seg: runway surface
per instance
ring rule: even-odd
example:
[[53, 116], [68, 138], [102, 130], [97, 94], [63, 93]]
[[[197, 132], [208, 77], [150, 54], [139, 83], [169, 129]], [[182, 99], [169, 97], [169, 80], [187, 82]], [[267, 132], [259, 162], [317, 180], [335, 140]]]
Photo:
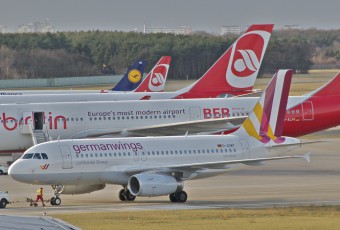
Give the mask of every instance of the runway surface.
[[[188, 194], [188, 201], [184, 204], [171, 203], [167, 197], [138, 198], [133, 202], [121, 202], [118, 198], [118, 192], [122, 186], [109, 185], [103, 190], [84, 195], [62, 195], [62, 206], [52, 206], [48, 204], [44, 207], [30, 207], [29, 203], [25, 202], [25, 197], [35, 197], [36, 189], [41, 186], [33, 186], [13, 181], [9, 176], [0, 176], [0, 190], [8, 190], [12, 201], [19, 201], [9, 205], [5, 209], [1, 209], [0, 213], [6, 215], [41, 215], [45, 212], [49, 215], [53, 214], [82, 212], [133, 211], [157, 210], [199, 209], [222, 208], [252, 208], [321, 205], [340, 205], [340, 139], [331, 139], [333, 142], [320, 143], [306, 146], [300, 149], [301, 153], [306, 152], [312, 152], [310, 164], [302, 159], [283, 160], [270, 162], [263, 166], [253, 166], [239, 165], [227, 173], [222, 175], [206, 179], [185, 182], [185, 190]], [[50, 187], [44, 185], [45, 199], [52, 198], [53, 192]]]

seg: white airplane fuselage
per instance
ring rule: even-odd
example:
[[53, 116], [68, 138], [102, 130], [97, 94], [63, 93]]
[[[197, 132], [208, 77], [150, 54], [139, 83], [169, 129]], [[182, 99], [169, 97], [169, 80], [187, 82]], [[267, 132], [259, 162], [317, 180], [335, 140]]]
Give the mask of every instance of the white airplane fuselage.
[[[46, 127], [49, 135], [53, 140], [58, 139], [68, 139], [94, 137], [111, 134], [122, 135], [125, 129], [130, 128], [147, 127], [157, 125], [200, 120], [225, 117], [227, 116], [232, 117], [247, 116], [259, 98], [205, 99], [171, 100], [147, 101], [104, 102], [51, 103], [13, 104], [0, 105], [1, 110], [0, 115], [0, 138], [1, 142], [0, 149], [1, 153], [18, 152], [22, 152], [33, 145], [32, 137], [28, 129], [28, 125], [34, 123], [32, 118], [37, 114], [41, 114], [40, 123]], [[288, 107], [302, 102], [306, 98], [302, 96], [300, 97], [290, 97]]]
[[[262, 143], [253, 138], [241, 139], [234, 135], [222, 136], [201, 135], [199, 136], [149, 137], [131, 138], [99, 139], [91, 141], [90, 139], [76, 140], [64, 140], [45, 143], [34, 146], [33, 154], [38, 152], [47, 154], [48, 159], [25, 159], [25, 155], [15, 163], [15, 175], [10, 175], [15, 179], [24, 183], [43, 184], [81, 185], [112, 184], [127, 185], [130, 177], [140, 171], [146, 172], [161, 168], [165, 168], [162, 172], [166, 174], [166, 166], [175, 171], [176, 165], [193, 165], [192, 172], [189, 168], [181, 177], [185, 180], [192, 179], [197, 179], [216, 175], [224, 172], [231, 167], [230, 162], [227, 166], [223, 165], [207, 167], [203, 167], [198, 171], [199, 163], [231, 161], [235, 161], [266, 158], [279, 156], [283, 156], [295, 147], [288, 147], [268, 150]], [[300, 140], [293, 138], [286, 138], [285, 143], [295, 143]], [[30, 154], [30, 150], [27, 150], [25, 154]], [[29, 167], [26, 161], [30, 161]], [[20, 167], [21, 163], [26, 167]]]

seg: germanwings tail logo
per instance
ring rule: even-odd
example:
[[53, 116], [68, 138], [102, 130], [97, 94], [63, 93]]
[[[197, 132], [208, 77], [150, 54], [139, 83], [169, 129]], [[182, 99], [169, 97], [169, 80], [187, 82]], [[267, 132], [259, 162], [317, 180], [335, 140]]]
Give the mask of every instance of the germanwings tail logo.
[[252, 113], [245, 121], [242, 126], [247, 133], [262, 142], [267, 144], [271, 139], [276, 143], [280, 143], [284, 142], [285, 138], [281, 137], [282, 133], [284, 117], [288, 98], [289, 91], [292, 75], [292, 70], [279, 70], [274, 76], [259, 100], [255, 106]]
[[167, 76], [171, 59], [171, 57], [169, 56], [163, 56], [157, 63], [140, 85], [135, 91], [136, 92], [156, 92], [163, 91], [164, 89]]

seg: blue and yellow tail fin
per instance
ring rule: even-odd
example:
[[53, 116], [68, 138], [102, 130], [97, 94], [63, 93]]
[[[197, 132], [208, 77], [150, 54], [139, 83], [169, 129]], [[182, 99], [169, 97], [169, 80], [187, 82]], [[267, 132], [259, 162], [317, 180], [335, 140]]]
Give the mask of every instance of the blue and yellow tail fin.
[[132, 65], [130, 67], [124, 75], [122, 79], [121, 79], [116, 86], [111, 89], [111, 91], [132, 91], [134, 90], [139, 86], [142, 81], [144, 70], [146, 66], [146, 61], [138, 60], [140, 61], [137, 61]]

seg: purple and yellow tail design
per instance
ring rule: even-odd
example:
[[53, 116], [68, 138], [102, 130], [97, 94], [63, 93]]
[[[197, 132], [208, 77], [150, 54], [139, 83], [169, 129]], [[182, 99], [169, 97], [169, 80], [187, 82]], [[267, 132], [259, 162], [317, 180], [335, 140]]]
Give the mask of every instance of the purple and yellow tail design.
[[281, 137], [283, 128], [284, 119], [288, 97], [292, 76], [292, 70], [279, 70], [275, 74], [263, 93], [259, 100], [256, 104], [252, 112], [249, 116], [245, 121], [242, 126], [239, 130], [239, 132], [245, 132], [249, 135], [255, 138], [264, 143], [268, 143], [271, 139], [276, 143], [281, 143], [285, 141], [284, 137]]

